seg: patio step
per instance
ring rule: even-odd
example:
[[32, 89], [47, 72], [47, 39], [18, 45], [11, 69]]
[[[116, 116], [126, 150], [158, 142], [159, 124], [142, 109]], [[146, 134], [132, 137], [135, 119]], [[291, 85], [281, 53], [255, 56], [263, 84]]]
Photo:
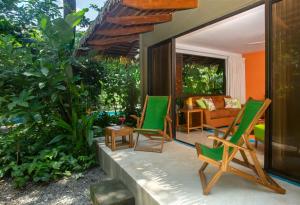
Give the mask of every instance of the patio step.
[[132, 194], [123, 183], [118, 180], [113, 179], [111, 180], [107, 180], [94, 185], [91, 185], [90, 189], [90, 193], [93, 205], [133, 205], [135, 204], [135, 200], [133, 195]]

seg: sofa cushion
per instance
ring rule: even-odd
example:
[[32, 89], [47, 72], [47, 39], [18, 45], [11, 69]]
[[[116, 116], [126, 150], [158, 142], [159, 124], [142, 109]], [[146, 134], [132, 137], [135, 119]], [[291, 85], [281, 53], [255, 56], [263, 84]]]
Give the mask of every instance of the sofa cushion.
[[230, 113], [230, 117], [236, 117], [240, 111], [242, 109], [236, 108], [226, 108], [226, 111], [227, 109]]
[[225, 118], [221, 118], [211, 119], [205, 123], [213, 127], [220, 128], [218, 127], [230, 126], [234, 120], [236, 118], [231, 117], [227, 117]]
[[224, 118], [230, 117], [234, 117], [235, 118], [238, 114], [240, 110], [241, 109], [231, 108], [225, 108], [221, 109], [218, 109], [210, 112], [211, 119]]
[[202, 109], [206, 109], [206, 105], [204, 101], [204, 98], [203, 98], [196, 100], [197, 105]]
[[217, 110], [218, 109], [223, 109], [225, 106], [224, 97], [226, 96], [213, 96], [212, 99]]
[[210, 112], [211, 119], [223, 118], [230, 117], [231, 117], [232, 114], [230, 110], [223, 108], [225, 109], [218, 109]]
[[225, 103], [224, 100], [225, 96], [227, 98], [231, 98], [230, 96], [222, 95], [218, 96], [196, 96], [192, 97], [193, 108], [194, 107], [200, 107], [197, 104], [196, 100], [203, 98], [211, 98], [213, 101], [216, 108], [217, 109], [221, 109], [225, 107]]
[[224, 98], [225, 104], [225, 108], [239, 108], [239, 109], [241, 108], [241, 104], [239, 100], [238, 99], [230, 98]]
[[210, 111], [216, 110], [216, 108], [212, 99], [210, 98], [204, 98], [203, 100], [205, 104], [207, 109]]

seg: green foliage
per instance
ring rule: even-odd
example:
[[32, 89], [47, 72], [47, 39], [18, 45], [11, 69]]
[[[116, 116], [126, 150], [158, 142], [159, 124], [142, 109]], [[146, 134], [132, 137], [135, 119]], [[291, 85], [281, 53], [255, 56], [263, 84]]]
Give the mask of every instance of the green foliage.
[[50, 180], [55, 180], [61, 177], [66, 176], [70, 176], [72, 172], [79, 172], [84, 170], [91, 166], [93, 162], [93, 156], [79, 156], [75, 158], [70, 154], [65, 154], [64, 150], [67, 149], [63, 146], [57, 146], [59, 147], [48, 149], [44, 149], [38, 153], [34, 156], [26, 156], [26, 162], [19, 165], [14, 161], [10, 162], [7, 166], [2, 169], [0, 169], [0, 173], [4, 173], [10, 170], [11, 175], [14, 179], [15, 186], [20, 187], [26, 184], [27, 181], [31, 179], [34, 182], [46, 182]]
[[[89, 146], [91, 146], [93, 141], [94, 136], [93, 129], [93, 123], [97, 116], [97, 113], [93, 113], [92, 115], [83, 115], [79, 118], [76, 113], [73, 109], [72, 114], [71, 124], [65, 121], [61, 118], [56, 118], [55, 125], [56, 125], [66, 131], [64, 135], [58, 135], [52, 139], [49, 143], [50, 144], [56, 143], [61, 141], [65, 138], [67, 138], [72, 144], [73, 149], [77, 152], [75, 153], [80, 153], [82, 150], [83, 152], [82, 147], [86, 147], [86, 141]], [[86, 152], [88, 153], [88, 149]]]
[[[100, 56], [93, 56], [80, 61], [84, 66], [84, 68], [76, 69], [74, 73], [80, 74], [84, 83], [91, 94], [90, 97], [92, 98], [87, 101], [92, 102], [97, 100], [98, 104], [89, 106], [94, 110], [103, 111], [110, 111], [115, 113], [116, 117], [105, 116], [105, 114], [100, 118], [104, 119], [105, 118], [108, 122], [115, 123], [119, 115], [125, 115], [127, 119], [127, 123], [130, 123], [130, 114], [136, 114], [140, 109], [140, 71], [138, 62], [134, 60], [130, 60], [123, 58], [112, 58]], [[96, 94], [100, 92], [100, 96]], [[100, 123], [102, 127], [105, 125]]]
[[4, 125], [9, 128], [8, 132], [0, 132], [0, 177], [11, 176], [17, 187], [22, 186], [29, 180], [36, 182], [44, 182], [64, 176], [68, 176], [73, 172], [81, 171], [91, 166], [95, 163], [91, 146], [94, 135], [94, 122], [97, 114], [87, 114], [86, 110], [90, 107], [86, 100], [90, 95], [80, 75], [74, 75], [72, 67], [81, 65], [73, 55], [74, 51], [73, 47], [74, 41], [73, 29], [80, 23], [86, 10], [82, 10], [68, 15], [65, 19], [61, 18], [55, 1], [48, 0], [42, 1], [32, 0], [21, 3], [17, 1], [1, 1], [0, 11], [5, 11], [5, 15], [0, 15], [0, 88], [1, 92], [0, 103], [0, 125]]
[[101, 81], [102, 87], [101, 100], [100, 104], [105, 106], [105, 110], [121, 111], [127, 114], [131, 114], [136, 113], [139, 105], [140, 99], [140, 73], [139, 64], [135, 61], [129, 61], [123, 58], [115, 59], [117, 58], [105, 58], [100, 61], [103, 68], [104, 73], [103, 77]]
[[20, 41], [29, 43], [32, 39], [31, 38], [35, 31], [38, 27], [38, 21], [43, 15], [47, 15], [51, 19], [62, 17], [58, 7], [57, 0], [29, 0], [25, 1], [19, 0], [2, 0], [0, 3], [0, 34], [11, 34]]
[[223, 94], [224, 92], [224, 78], [223, 73], [218, 67], [218, 65], [202, 66], [204, 65], [194, 64], [185, 64], [183, 68], [183, 93], [188, 94]]
[[[118, 116], [108, 115], [106, 111], [115, 111], [121, 115], [128, 115], [137, 112], [139, 108], [139, 94], [140, 76], [138, 63], [123, 58], [117, 59], [91, 56], [80, 59], [74, 56], [74, 38], [74, 28], [83, 22], [86, 9], [70, 14], [64, 19], [62, 18], [55, 0], [35, 0], [23, 1], [15, 0], [11, 1], [1, 0], [0, 5], [0, 109], [0, 126], [4, 126], [8, 131], [0, 131], [0, 178], [8, 176], [12, 178], [17, 188], [24, 185], [29, 181], [45, 182], [69, 175], [73, 172], [80, 172], [95, 164], [94, 151], [91, 146], [95, 135], [102, 135], [102, 128], [112, 123], [118, 123]], [[82, 36], [82, 32], [77, 32], [76, 36]]]

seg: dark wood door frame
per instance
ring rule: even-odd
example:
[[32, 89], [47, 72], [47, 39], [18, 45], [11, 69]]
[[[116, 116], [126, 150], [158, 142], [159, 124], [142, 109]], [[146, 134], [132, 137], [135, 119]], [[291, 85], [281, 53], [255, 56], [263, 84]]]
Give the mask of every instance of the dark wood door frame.
[[[270, 8], [271, 8], [271, 4], [270, 0], [266, 0], [265, 5], [265, 48], [266, 46], [265, 55], [265, 67], [266, 71], [265, 76], [265, 93], [266, 97], [271, 99], [271, 79], [270, 81], [271, 71], [270, 67], [271, 59], [271, 46], [272, 46], [270, 33], [271, 31], [271, 25], [270, 20], [272, 16]], [[265, 138], [264, 155], [264, 169], [268, 171], [270, 171], [271, 163], [271, 151], [270, 147], [271, 143], [271, 122], [270, 123], [271, 117], [271, 109], [266, 110], [265, 119], [265, 136], [270, 136]]]
[[148, 87], [147, 88], [147, 94], [151, 94], [152, 93], [151, 89], [152, 89], [149, 83], [151, 81], [152, 77], [150, 70], [152, 68], [153, 64], [151, 60], [152, 58], [152, 49], [160, 46], [167, 43], [171, 43], [171, 53], [170, 57], [171, 63], [171, 80], [170, 84], [171, 92], [170, 90], [171, 100], [171, 116], [173, 120], [172, 121], [172, 129], [173, 135], [176, 140], [176, 119], [176, 108], [175, 102], [176, 88], [176, 53], [175, 42], [175, 38], [172, 38], [165, 40], [158, 43], [152, 46], [148, 47], [147, 56], [147, 61], [148, 59], [147, 66], [147, 83]]
[[[272, 5], [275, 3], [282, 1], [283, 0], [265, 0], [265, 17], [266, 37], [265, 35], [266, 43], [266, 86], [265, 84], [266, 90], [266, 97], [272, 99], [273, 92], [272, 88], [273, 88], [271, 77], [272, 79], [272, 39], [273, 41], [272, 34]], [[293, 178], [282, 173], [272, 168], [272, 135], [273, 137], [272, 130], [272, 109], [268, 109], [266, 113], [266, 119], [265, 126], [266, 124], [265, 136], [270, 136], [266, 138], [265, 139], [265, 143], [264, 164], [264, 168], [267, 172], [297, 183], [298, 186], [300, 184], [300, 180]]]

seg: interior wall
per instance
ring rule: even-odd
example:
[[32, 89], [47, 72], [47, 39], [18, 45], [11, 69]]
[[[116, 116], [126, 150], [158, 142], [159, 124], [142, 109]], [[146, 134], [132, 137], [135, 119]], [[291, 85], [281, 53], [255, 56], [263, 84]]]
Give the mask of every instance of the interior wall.
[[156, 25], [154, 31], [140, 35], [140, 57], [142, 72], [141, 71], [142, 87], [142, 95], [145, 95], [147, 92], [147, 61], [148, 55], [147, 50], [149, 46], [156, 44], [162, 41], [179, 34], [214, 20], [238, 10], [262, 1], [260, 0], [199, 0], [198, 2], [199, 8], [175, 12], [171, 22], [164, 23]]
[[245, 59], [246, 80], [246, 98], [247, 100], [250, 96], [251, 97], [255, 99], [264, 99], [265, 97], [265, 51], [260, 51], [258, 52], [243, 54], [243, 56]]

